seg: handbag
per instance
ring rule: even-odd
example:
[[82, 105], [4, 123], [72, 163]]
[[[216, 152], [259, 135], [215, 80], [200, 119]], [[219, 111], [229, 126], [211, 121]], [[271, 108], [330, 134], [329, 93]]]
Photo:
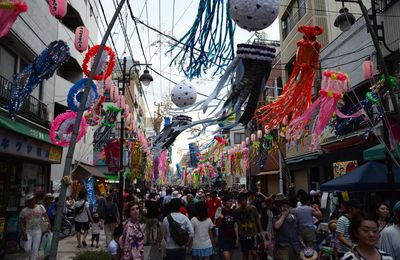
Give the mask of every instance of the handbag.
[[43, 234], [49, 231], [49, 224], [50, 224], [47, 218], [43, 216], [41, 218], [41, 228], [42, 234]]

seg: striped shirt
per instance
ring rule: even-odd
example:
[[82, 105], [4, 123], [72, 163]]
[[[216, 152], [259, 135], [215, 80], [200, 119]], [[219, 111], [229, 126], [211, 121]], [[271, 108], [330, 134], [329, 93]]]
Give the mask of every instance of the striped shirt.
[[[358, 252], [353, 252], [349, 251], [340, 259], [343, 260], [368, 260]], [[381, 260], [393, 260], [393, 259], [390, 255], [383, 251], [378, 250], [381, 257]]]
[[[337, 233], [343, 234], [344, 238], [351, 243], [352, 243], [349, 232], [350, 220], [346, 215], [344, 215], [340, 217], [337, 222], [337, 230], [336, 228]], [[345, 253], [349, 251], [349, 249], [341, 243], [338, 243], [338, 252], [341, 253]]]

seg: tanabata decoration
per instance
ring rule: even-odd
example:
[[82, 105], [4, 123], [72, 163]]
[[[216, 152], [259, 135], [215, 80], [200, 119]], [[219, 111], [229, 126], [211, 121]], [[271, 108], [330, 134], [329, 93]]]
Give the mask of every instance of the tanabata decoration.
[[112, 86], [110, 90], [110, 100], [115, 103], [118, 102], [119, 98], [120, 94], [119, 96], [119, 90], [117, 86]]
[[312, 86], [316, 71], [319, 66], [319, 52], [321, 48], [321, 44], [316, 39], [317, 36], [323, 33], [323, 28], [316, 26], [300, 26], [297, 30], [303, 34], [303, 39], [298, 42], [295, 65], [292, 73], [284, 88], [282, 93], [277, 99], [277, 100], [262, 107], [257, 110], [255, 118], [264, 124], [267, 128], [271, 129], [275, 128], [286, 119], [289, 123], [298, 117], [307, 109], [311, 102]]
[[[69, 146], [72, 135], [73, 129], [75, 124], [76, 116], [77, 116], [76, 112], [70, 111], [61, 114], [56, 117], [52, 123], [50, 130], [50, 139], [53, 144], [60, 146]], [[79, 142], [86, 133], [87, 126], [86, 125], [86, 121], [83, 116], [80, 123], [79, 132], [77, 137], [76, 142]]]
[[[108, 78], [111, 74], [114, 68], [115, 64], [115, 54], [110, 47], [106, 46], [104, 46], [104, 50], [103, 54], [107, 56], [106, 64], [108, 61], [108, 64], [107, 64], [104, 72], [100, 74], [96, 74], [95, 73], [94, 80], [103, 80]], [[90, 73], [90, 71], [88, 67], [89, 66], [89, 62], [95, 57], [100, 47], [100, 45], [95, 45], [89, 49], [84, 58], [82, 68], [86, 76], [89, 77]], [[99, 65], [98, 68], [101, 68], [104, 67]], [[95, 72], [97, 72], [102, 69], [99, 69]], [[104, 55], [103, 57], [103, 62], [104, 60]]]
[[198, 146], [194, 143], [189, 143], [190, 162], [190, 167], [197, 167], [199, 161], [197, 156], [200, 152]]
[[67, 11], [67, 0], [49, 0], [48, 3], [49, 3], [50, 13], [55, 17], [58, 19], [60, 19], [64, 17], [66, 15]]
[[33, 63], [30, 64], [21, 71], [13, 76], [11, 87], [11, 96], [9, 106], [8, 105], [10, 118], [14, 118], [16, 113], [19, 111], [23, 103], [29, 96], [34, 89], [42, 82], [52, 77], [57, 69], [69, 60], [70, 54], [68, 45], [63, 41], [59, 40], [53, 42], [34, 59]]
[[130, 147], [131, 155], [130, 154], [131, 162], [131, 166], [132, 180], [139, 177], [140, 176], [142, 159], [143, 159], [143, 155], [142, 146], [140, 140], [136, 140], [134, 143], [133, 141]]
[[[254, 114], [258, 101], [259, 96], [264, 85], [269, 76], [271, 69], [271, 63], [275, 56], [276, 49], [272, 47], [250, 44], [238, 44], [237, 49], [237, 56], [229, 66], [213, 92], [202, 105], [203, 112], [205, 113], [211, 101], [216, 98], [228, 80], [233, 75], [235, 75], [235, 79], [230, 91], [230, 94], [225, 102], [221, 111], [216, 114], [221, 116], [220, 121], [224, 120], [230, 116], [235, 115], [235, 121], [224, 126], [221, 128], [231, 128], [238, 124], [239, 122], [245, 125], [250, 121]], [[242, 106], [247, 101], [247, 103], [243, 111]]]
[[[82, 95], [83, 95], [85, 87], [87, 80], [87, 78], [83, 78], [76, 83], [75, 83], [69, 91], [69, 92], [67, 96], [67, 103], [69, 108], [73, 111], [77, 112], [79, 108]], [[95, 102], [98, 97], [97, 87], [93, 81], [92, 80], [91, 85], [91, 86], [87, 100], [85, 105], [84, 110], [88, 110]]]
[[192, 26], [189, 30], [177, 43], [173, 45], [171, 51], [176, 48], [180, 48], [178, 52], [171, 63], [178, 62], [181, 69], [185, 74], [187, 78], [191, 79], [195, 77], [200, 77], [203, 72], [213, 66], [217, 67], [214, 74], [221, 72], [229, 63], [234, 57], [234, 34], [235, 28], [229, 10], [230, 0], [200, 0], [196, 17]]
[[163, 128], [163, 129], [155, 138], [152, 149], [153, 151], [154, 157], [158, 157], [162, 150], [168, 149], [172, 144], [181, 132], [185, 130], [187, 126], [191, 123], [192, 119], [191, 117], [183, 115], [177, 115], [179, 116], [174, 116], [172, 120], [172, 123], [166, 127]]
[[185, 82], [175, 85], [171, 92], [171, 99], [174, 104], [179, 107], [182, 108], [192, 105], [196, 102], [197, 94], [195, 89], [192, 84]]
[[182, 174], [182, 169], [180, 164], [178, 163], [176, 163], [176, 167], [177, 173], [178, 178], [181, 179], [183, 175]]
[[93, 135], [93, 148], [96, 149], [102, 149], [106, 143], [108, 143], [110, 140], [117, 121], [117, 116], [120, 111], [121, 113], [121, 109], [111, 105], [107, 106], [107, 110], [103, 120], [100, 124], [100, 125], [95, 131]]
[[315, 114], [317, 113], [316, 122], [314, 127], [311, 131], [311, 142], [310, 149], [315, 150], [320, 142], [320, 137], [323, 131], [330, 121], [335, 112], [340, 118], [341, 114], [338, 108], [338, 102], [342, 99], [344, 94], [350, 90], [348, 79], [348, 75], [343, 73], [326, 70], [323, 73], [323, 78], [321, 82], [321, 86], [320, 95], [308, 109], [299, 117], [293, 120], [286, 128], [286, 138], [289, 140], [296, 140], [305, 137], [305, 131], [308, 124], [312, 121]]
[[230, 11], [232, 18], [238, 26], [246, 30], [251, 31], [255, 31], [262, 30], [270, 26], [278, 16], [280, 4], [281, 0], [230, 0]]
[[82, 53], [82, 52], [86, 51], [88, 47], [89, 37], [89, 33], [88, 29], [84, 26], [80, 26], [75, 29], [75, 38], [74, 45], [77, 50]]
[[106, 97], [104, 96], [102, 96], [98, 98], [90, 109], [90, 110], [85, 113], [85, 115], [84, 115], [87, 122], [87, 125], [91, 126], [95, 126], [98, 125], [102, 115], [102, 108], [104, 101], [105, 103]]
[[109, 142], [105, 145], [105, 151], [106, 163], [109, 172], [118, 172], [121, 170], [120, 163], [120, 143], [118, 140], [114, 140]]
[[27, 11], [28, 10], [28, 6], [24, 1], [18, 0], [0, 0], [0, 38], [7, 34], [14, 23], [20, 14]]

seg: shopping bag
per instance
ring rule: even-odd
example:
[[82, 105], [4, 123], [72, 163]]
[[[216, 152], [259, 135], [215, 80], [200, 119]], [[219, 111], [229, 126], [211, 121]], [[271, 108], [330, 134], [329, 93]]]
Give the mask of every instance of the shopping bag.
[[29, 252], [31, 251], [32, 243], [32, 239], [33, 239], [31, 235], [28, 232], [27, 236], [27, 240], [23, 240], [25, 239], [21, 238], [21, 245], [23, 248], [25, 252]]

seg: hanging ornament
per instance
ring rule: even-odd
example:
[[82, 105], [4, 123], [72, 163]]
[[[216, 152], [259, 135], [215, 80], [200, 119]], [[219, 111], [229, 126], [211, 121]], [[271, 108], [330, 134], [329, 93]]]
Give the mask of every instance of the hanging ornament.
[[100, 96], [95, 102], [88, 112], [86, 112], [84, 116], [85, 116], [86, 121], [88, 126], [94, 126], [98, 125], [102, 115], [102, 111], [103, 103], [105, 102], [106, 98], [105, 96]]
[[64, 17], [67, 13], [67, 1], [65, 0], [50, 0], [48, 1], [51, 15], [52, 15], [58, 19], [60, 19]]
[[[53, 144], [60, 146], [69, 146], [71, 138], [77, 115], [76, 112], [68, 111], [57, 116], [52, 123], [50, 130], [50, 139]], [[86, 121], [83, 116], [80, 125], [79, 132], [77, 137], [76, 142], [79, 142], [86, 133]]]
[[129, 104], [125, 104], [124, 117], [126, 117], [131, 113]]
[[310, 147], [311, 151], [316, 149], [320, 141], [320, 137], [324, 129], [328, 125], [333, 114], [338, 111], [338, 103], [341, 98], [342, 100], [343, 95], [350, 90], [348, 83], [348, 78], [347, 74], [326, 70], [323, 74], [323, 78], [321, 82], [321, 86], [320, 95], [308, 109], [299, 117], [293, 120], [286, 130], [286, 138], [289, 140], [297, 140], [304, 137], [307, 131], [305, 131], [307, 126], [313, 119], [313, 118], [317, 112], [317, 116], [315, 125], [311, 132], [311, 136], [312, 138]]
[[[275, 56], [276, 49], [272, 47], [255, 45], [256, 44], [238, 44], [237, 49], [237, 56], [228, 67], [225, 73], [221, 78], [218, 84], [213, 92], [202, 105], [203, 112], [205, 113], [211, 101], [216, 98], [232, 74], [235, 74], [235, 79], [230, 91], [229, 92], [230, 94], [225, 102], [221, 111], [217, 113], [224, 115], [219, 119], [223, 120], [234, 114], [235, 118], [235, 122], [223, 126], [223, 128], [229, 128], [233, 127], [239, 123], [246, 125], [252, 118], [258, 102], [259, 96], [264, 85], [269, 76], [271, 69], [271, 63]], [[243, 110], [241, 106], [245, 103], [247, 99], [247, 105]]]
[[27, 12], [28, 8], [28, 6], [24, 1], [14, 0], [9, 0], [5, 1], [0, 1], [0, 38], [7, 34], [14, 23], [20, 14], [24, 12]]
[[281, 0], [230, 0], [230, 11], [232, 18], [238, 26], [246, 30], [251, 31], [257, 31], [262, 30], [270, 26], [278, 16], [280, 4]]
[[181, 108], [189, 106], [194, 104], [196, 100], [197, 96], [196, 90], [195, 89], [192, 84], [185, 82], [175, 85], [171, 92], [171, 99], [173, 103], [177, 106]]
[[126, 108], [125, 107], [125, 97], [122, 95], [121, 94], [118, 98], [117, 102], [116, 103], [117, 107], [121, 108], [122, 109]]
[[114, 85], [114, 86], [111, 87], [110, 94], [110, 100], [114, 103], [118, 102], [119, 98], [119, 91], [118, 87]]
[[109, 142], [112, 137], [113, 129], [115, 128], [117, 120], [117, 116], [121, 111], [122, 110], [112, 105], [107, 106], [107, 110], [103, 120], [100, 125], [95, 131], [93, 134], [93, 148], [101, 150], [107, 142]]
[[178, 47], [179, 51], [170, 63], [178, 62], [181, 69], [185, 74], [187, 78], [200, 77], [204, 71], [213, 66], [217, 68], [214, 74], [224, 71], [224, 69], [234, 57], [234, 33], [235, 29], [229, 12], [230, 0], [200, 0], [196, 18], [192, 26], [189, 30], [177, 43], [173, 45], [171, 51]]
[[76, 28], [75, 33], [75, 39], [74, 44], [76, 49], [81, 53], [87, 50], [88, 46], [89, 38], [89, 33], [88, 29], [84, 26], [80, 26]]
[[[73, 85], [73, 86], [69, 91], [67, 98], [68, 107], [73, 111], [77, 112], [79, 108], [82, 95], [83, 95], [85, 87], [87, 80], [87, 78], [83, 78]], [[84, 110], [88, 110], [95, 102], [98, 97], [97, 87], [92, 80], [91, 84], [91, 88], [85, 105]]]
[[40, 85], [40, 83], [52, 77], [56, 70], [69, 60], [70, 54], [68, 45], [63, 41], [59, 40], [53, 42], [35, 58], [33, 62], [27, 66], [20, 72], [14, 75], [11, 84], [11, 96], [8, 108], [10, 117], [14, 118], [16, 113], [19, 111], [23, 103], [29, 96], [36, 87]]
[[[98, 72], [94, 77], [94, 80], [98, 80], [107, 79], [111, 74], [114, 68], [115, 64], [115, 54], [110, 47], [106, 46], [104, 46], [104, 51], [102, 54], [103, 58], [103, 62], [104, 61], [104, 57], [107, 57], [107, 60], [105, 62], [108, 62], [104, 72], [99, 72], [99, 68], [100, 70], [103, 66], [100, 63], [96, 72]], [[95, 57], [100, 47], [100, 45], [95, 45], [89, 49], [84, 58], [82, 68], [86, 76], [89, 77], [90, 73], [90, 71], [88, 67], [89, 62]]]
[[111, 89], [111, 86], [112, 76], [107, 77], [105, 80], [99, 81], [103, 84], [100, 85], [104, 90], [105, 93], [109, 93]]
[[302, 39], [298, 43], [295, 66], [291, 75], [284, 88], [282, 93], [277, 99], [277, 100], [263, 107], [259, 108], [255, 117], [269, 129], [276, 128], [283, 120], [286, 117], [290, 118], [289, 124], [293, 120], [298, 117], [307, 109], [311, 102], [312, 86], [316, 71], [319, 66], [319, 51], [321, 47], [320, 43], [316, 41], [316, 36], [322, 34], [323, 30], [320, 26], [299, 26], [298, 31], [304, 34]]
[[369, 80], [373, 77], [375, 70], [374, 62], [369, 58], [367, 58], [363, 63], [363, 70], [364, 78], [365, 80]]

